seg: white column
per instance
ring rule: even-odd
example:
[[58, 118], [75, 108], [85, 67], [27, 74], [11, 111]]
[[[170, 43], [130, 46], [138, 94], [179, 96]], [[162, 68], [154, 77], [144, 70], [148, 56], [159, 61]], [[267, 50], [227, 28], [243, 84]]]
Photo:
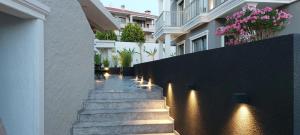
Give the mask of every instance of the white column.
[[170, 57], [171, 53], [171, 45], [172, 39], [171, 38], [171, 34], [166, 34], [165, 37], [165, 58]]
[[160, 15], [163, 10], [163, 0], [158, 0], [159, 13]]
[[163, 0], [163, 11], [171, 11], [171, 0]]
[[133, 17], [134, 16], [130, 15], [130, 21], [129, 19], [130, 23], [133, 23]]
[[158, 51], [159, 55], [159, 59], [163, 59], [164, 57], [164, 45], [162, 41], [160, 39], [159, 41], [159, 47]]
[[113, 65], [112, 64], [112, 49], [114, 48], [111, 48], [107, 49], [107, 59], [109, 60], [110, 64], [109, 66]]

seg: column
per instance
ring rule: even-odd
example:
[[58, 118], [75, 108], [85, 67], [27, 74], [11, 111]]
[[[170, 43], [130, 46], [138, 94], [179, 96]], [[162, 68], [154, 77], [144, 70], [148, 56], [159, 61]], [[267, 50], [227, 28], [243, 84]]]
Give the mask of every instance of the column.
[[163, 41], [159, 40], [159, 47], [158, 51], [159, 55], [159, 59], [163, 59], [164, 57], [164, 46]]
[[164, 57], [167, 58], [171, 56], [171, 45], [172, 39], [171, 38], [171, 34], [166, 34], [165, 37], [165, 53]]
[[129, 19], [130, 23], [133, 23], [133, 17], [134, 16], [130, 15], [130, 21]]

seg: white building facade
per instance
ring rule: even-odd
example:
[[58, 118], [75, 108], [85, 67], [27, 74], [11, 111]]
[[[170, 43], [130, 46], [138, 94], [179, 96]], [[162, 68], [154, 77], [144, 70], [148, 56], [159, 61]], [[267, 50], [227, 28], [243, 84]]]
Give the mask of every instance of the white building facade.
[[[153, 56], [149, 56], [148, 54], [144, 52], [144, 50], [149, 51], [147, 52], [152, 51], [157, 50], [157, 52], [154, 57], [154, 60], [157, 60], [165, 58], [175, 54], [175, 47], [173, 47], [166, 49], [164, 48], [165, 46], [163, 42], [162, 44], [156, 43], [156, 39], [153, 36], [153, 35], [155, 31], [155, 24], [157, 17], [158, 16], [152, 15], [151, 16], [151, 11], [147, 10], [143, 13], [136, 12], [134, 11], [130, 11], [125, 9], [125, 5], [120, 8], [106, 7], [110, 13], [114, 16], [116, 23], [118, 23], [120, 27], [118, 30], [114, 30], [118, 37], [118, 40], [116, 41], [95, 40], [95, 51], [100, 53], [102, 57], [102, 61], [104, 59], [108, 59], [110, 62], [110, 66], [114, 66], [112, 61], [112, 56], [114, 55], [118, 55], [117, 51], [120, 51], [124, 49], [134, 49], [136, 53], [133, 56], [133, 60], [132, 65], [133, 65], [145, 62], [153, 61]], [[138, 54], [140, 49], [137, 43], [129, 42], [121, 42], [120, 40], [122, 32], [122, 31], [125, 27], [125, 26], [130, 23], [138, 24], [143, 29], [145, 36], [146, 41], [143, 45], [142, 50], [142, 56], [143, 60], [141, 62], [140, 58], [140, 55]]]
[[235, 12], [240, 10], [246, 5], [251, 5], [259, 7], [263, 7], [268, 6], [275, 8], [281, 8], [288, 9], [294, 16], [290, 24], [282, 32], [278, 33], [279, 35], [300, 32], [300, 28], [295, 25], [300, 22], [300, 18], [298, 14], [300, 12], [298, 7], [300, 6], [300, 2], [295, 0], [158, 0], [160, 16], [158, 18], [156, 22], [156, 30], [154, 34], [154, 38], [160, 42], [161, 44], [165, 43], [166, 48], [172, 46], [176, 46], [176, 54], [179, 55], [200, 51], [223, 47], [225, 46], [225, 41], [224, 37], [216, 36], [215, 31], [216, 33], [217, 28], [223, 25], [226, 16], [230, 15]]

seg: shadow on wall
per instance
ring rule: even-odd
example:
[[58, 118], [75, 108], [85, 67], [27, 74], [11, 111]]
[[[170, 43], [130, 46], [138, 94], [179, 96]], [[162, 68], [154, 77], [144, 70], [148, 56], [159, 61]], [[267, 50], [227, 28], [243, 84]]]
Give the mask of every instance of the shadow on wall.
[[0, 135], [6, 135], [6, 134], [3, 122], [2, 121], [0, 117]]

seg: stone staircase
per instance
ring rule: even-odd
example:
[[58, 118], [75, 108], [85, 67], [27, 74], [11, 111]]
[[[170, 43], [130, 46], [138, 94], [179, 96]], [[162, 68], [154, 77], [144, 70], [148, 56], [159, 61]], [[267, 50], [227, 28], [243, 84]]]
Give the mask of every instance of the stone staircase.
[[91, 91], [88, 98], [84, 103], [83, 109], [79, 112], [78, 116], [78, 120], [75, 124], [74, 122], [72, 130], [73, 135], [176, 135], [174, 132], [174, 123], [173, 119], [169, 115], [169, 110], [162, 95], [162, 90], [160, 87], [154, 86], [151, 90], [147, 89], [138, 88], [134, 82], [127, 84], [130, 86], [122, 85], [123, 90], [107, 90], [99, 89]]

